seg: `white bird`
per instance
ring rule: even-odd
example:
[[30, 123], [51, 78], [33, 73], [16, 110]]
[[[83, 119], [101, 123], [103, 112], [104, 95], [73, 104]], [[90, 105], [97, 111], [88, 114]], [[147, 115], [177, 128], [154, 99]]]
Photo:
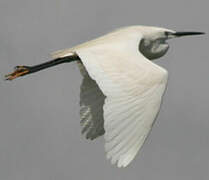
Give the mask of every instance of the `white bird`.
[[53, 60], [36, 66], [17, 66], [14, 72], [6, 76], [6, 80], [11, 80], [17, 77], [36, 72], [45, 68], [62, 63], [77, 61], [83, 78], [80, 96], [80, 109], [82, 132], [86, 134], [86, 139], [94, 139], [105, 133], [105, 149], [107, 154], [107, 158], [110, 159], [112, 164], [117, 164], [118, 167], [125, 167], [133, 160], [145, 141], [151, 129], [160, 108], [162, 97], [166, 88], [168, 72], [164, 69], [151, 61], [164, 55], [169, 48], [166, 40], [187, 35], [194, 35], [205, 34], [201, 32], [178, 32], [164, 28], [143, 26], [130, 26], [114, 31], [96, 39], [69, 49], [61, 50], [53, 53]]

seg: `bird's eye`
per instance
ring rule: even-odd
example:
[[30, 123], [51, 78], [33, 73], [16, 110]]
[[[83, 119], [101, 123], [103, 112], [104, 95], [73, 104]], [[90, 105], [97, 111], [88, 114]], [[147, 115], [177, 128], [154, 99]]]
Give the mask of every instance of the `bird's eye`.
[[165, 36], [168, 36], [170, 33], [167, 31], [164, 32]]
[[165, 31], [165, 33], [164, 31], [165, 36], [169, 37], [167, 36], [172, 35], [172, 32]]

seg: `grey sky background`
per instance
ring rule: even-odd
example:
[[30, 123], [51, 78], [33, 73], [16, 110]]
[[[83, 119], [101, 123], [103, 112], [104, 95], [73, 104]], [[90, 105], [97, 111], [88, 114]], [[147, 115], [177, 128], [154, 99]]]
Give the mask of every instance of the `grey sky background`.
[[[152, 1], [144, 0], [123, 1], [119, 0], [34, 0], [0, 0], [0, 7], [0, 136], [0, 180], [70, 180], [74, 179], [97, 180], [128, 180], [207, 180], [209, 176], [209, 130], [209, 57], [208, 53], [209, 41], [208, 0], [177, 0], [173, 1], [163, 0]], [[168, 69], [169, 75], [168, 86], [160, 113], [151, 134], [140, 152], [131, 165], [124, 169], [118, 169], [110, 164], [105, 157], [103, 137], [93, 141], [86, 140], [80, 135], [79, 114], [79, 91], [81, 80], [81, 76], [75, 64], [65, 64], [10, 82], [3, 81], [3, 75], [9, 73], [15, 65], [34, 65], [51, 59], [48, 53], [64, 48], [70, 47], [99, 36], [116, 28], [135, 24], [160, 26], [176, 30], [183, 30], [206, 31], [206, 36], [186, 37], [170, 41], [171, 47], [166, 56], [154, 62]]]

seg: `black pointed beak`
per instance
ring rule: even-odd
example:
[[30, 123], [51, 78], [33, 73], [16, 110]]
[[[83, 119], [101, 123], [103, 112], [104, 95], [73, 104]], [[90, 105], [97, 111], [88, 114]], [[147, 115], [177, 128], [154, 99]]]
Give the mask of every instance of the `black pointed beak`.
[[206, 33], [202, 32], [191, 32], [187, 31], [189, 32], [184, 31], [186, 32], [183, 31], [181, 32], [176, 32], [171, 34], [174, 35], [176, 37], [186, 36], [197, 35], [202, 35]]

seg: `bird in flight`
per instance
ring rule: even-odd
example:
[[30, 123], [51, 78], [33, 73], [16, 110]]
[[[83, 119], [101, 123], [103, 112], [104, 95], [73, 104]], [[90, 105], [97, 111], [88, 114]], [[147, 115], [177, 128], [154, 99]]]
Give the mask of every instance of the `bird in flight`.
[[145, 141], [151, 129], [160, 108], [162, 97], [166, 88], [168, 76], [168, 71], [152, 62], [154, 60], [163, 56], [169, 48], [167, 40], [174, 38], [190, 35], [200, 35], [205, 33], [199, 32], [179, 32], [163, 28], [146, 26], [131, 26], [116, 30], [98, 38], [68, 49], [58, 51], [52, 54], [53, 60], [34, 66], [16, 66], [14, 72], [5, 76], [6, 80], [12, 80], [18, 77], [23, 76], [63, 63], [68, 63], [73, 61], [77, 62], [78, 66], [83, 77], [80, 94], [80, 112], [82, 132], [87, 138], [92, 140], [104, 134], [105, 140], [105, 149], [108, 159], [110, 159], [112, 164], [116, 164], [119, 167], [126, 167], [133, 160]]

